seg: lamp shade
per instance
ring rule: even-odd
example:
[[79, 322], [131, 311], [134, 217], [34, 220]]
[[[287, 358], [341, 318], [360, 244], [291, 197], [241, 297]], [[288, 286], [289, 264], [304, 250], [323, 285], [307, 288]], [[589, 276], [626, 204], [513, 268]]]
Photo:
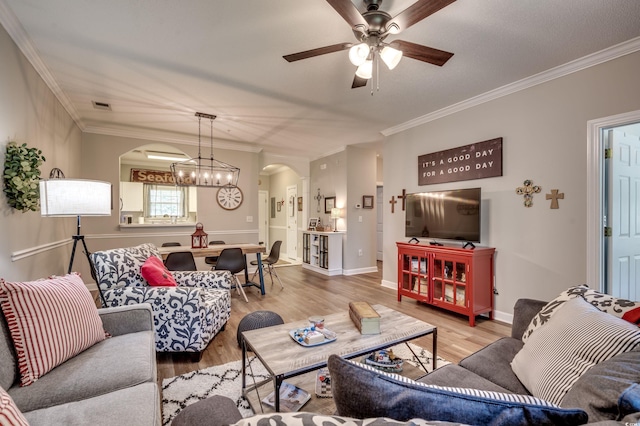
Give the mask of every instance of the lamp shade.
[[361, 43], [355, 45], [350, 48], [349, 53], [349, 58], [352, 64], [356, 66], [362, 65], [367, 59], [369, 55], [370, 51], [370, 47], [365, 43]]
[[111, 216], [111, 183], [102, 181], [75, 179], [49, 179], [40, 182], [40, 192], [41, 216]]
[[386, 46], [380, 51], [380, 56], [389, 69], [389, 70], [393, 70], [398, 64], [403, 56], [403, 52], [388, 46]]
[[373, 61], [371, 60], [367, 60], [357, 68], [356, 73], [357, 76], [364, 79], [371, 79], [373, 74]]
[[341, 210], [340, 208], [332, 208], [331, 211], [331, 219], [338, 219], [340, 218], [340, 214]]

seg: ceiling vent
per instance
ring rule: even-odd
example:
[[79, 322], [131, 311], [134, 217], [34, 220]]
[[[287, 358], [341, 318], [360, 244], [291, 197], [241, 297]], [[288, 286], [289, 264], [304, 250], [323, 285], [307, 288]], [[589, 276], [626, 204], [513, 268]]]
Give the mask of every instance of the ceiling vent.
[[109, 103], [94, 101], [92, 101], [93, 107], [96, 109], [100, 110], [104, 110], [111, 111], [112, 109], [110, 104]]

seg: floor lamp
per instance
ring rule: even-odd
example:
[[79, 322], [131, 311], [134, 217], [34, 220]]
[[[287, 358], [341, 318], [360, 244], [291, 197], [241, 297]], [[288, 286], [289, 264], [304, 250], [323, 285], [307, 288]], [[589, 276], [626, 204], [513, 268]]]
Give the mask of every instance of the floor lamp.
[[111, 183], [93, 180], [71, 179], [61, 178], [57, 179], [41, 180], [40, 188], [41, 215], [48, 217], [77, 217], [77, 234], [72, 236], [73, 246], [67, 273], [71, 273], [78, 241], [81, 241], [90, 267], [92, 266], [85, 240], [81, 232], [81, 216], [111, 216]]

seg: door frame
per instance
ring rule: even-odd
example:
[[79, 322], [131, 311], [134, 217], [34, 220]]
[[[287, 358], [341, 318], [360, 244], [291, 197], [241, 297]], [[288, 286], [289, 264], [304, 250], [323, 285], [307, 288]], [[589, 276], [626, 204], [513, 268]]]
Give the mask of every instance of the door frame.
[[604, 291], [605, 271], [604, 265], [607, 260], [605, 254], [604, 226], [605, 208], [605, 181], [604, 156], [605, 142], [602, 134], [604, 129], [640, 122], [640, 110], [587, 121], [587, 250], [587, 284], [590, 288], [600, 291]]
[[[260, 232], [262, 229], [264, 236], [264, 246], [268, 248], [270, 247], [270, 226], [269, 203], [269, 191], [263, 190], [259, 190], [258, 193], [259, 197], [258, 218], [258, 240], [260, 240]], [[260, 204], [263, 204], [263, 209], [260, 208]], [[264, 201], [261, 200], [264, 198]]]
[[[297, 185], [290, 185], [286, 187], [287, 199], [285, 203], [286, 227], [286, 243], [287, 257], [291, 259], [296, 259], [297, 255], [298, 236], [297, 227], [298, 214], [297, 209], [297, 202], [298, 190]], [[289, 210], [290, 207], [293, 210]]]

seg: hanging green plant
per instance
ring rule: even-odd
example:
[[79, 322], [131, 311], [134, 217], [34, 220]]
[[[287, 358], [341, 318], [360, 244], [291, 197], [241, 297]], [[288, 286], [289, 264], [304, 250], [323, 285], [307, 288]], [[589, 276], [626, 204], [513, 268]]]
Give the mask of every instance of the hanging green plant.
[[46, 159], [42, 155], [42, 151], [36, 148], [28, 148], [26, 143], [19, 145], [14, 142], [9, 142], [6, 147], [4, 171], [4, 188], [3, 190], [7, 197], [9, 206], [21, 211], [37, 211], [39, 207], [39, 193], [40, 167]]

